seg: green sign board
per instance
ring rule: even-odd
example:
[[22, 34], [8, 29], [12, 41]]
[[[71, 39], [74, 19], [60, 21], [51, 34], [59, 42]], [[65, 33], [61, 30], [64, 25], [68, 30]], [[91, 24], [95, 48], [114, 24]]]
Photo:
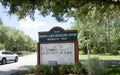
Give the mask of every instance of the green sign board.
[[48, 32], [39, 32], [39, 42], [55, 42], [68, 41], [77, 41], [77, 31], [75, 30], [66, 30], [66, 31], [63, 29], [59, 27], [55, 27], [53, 28]]

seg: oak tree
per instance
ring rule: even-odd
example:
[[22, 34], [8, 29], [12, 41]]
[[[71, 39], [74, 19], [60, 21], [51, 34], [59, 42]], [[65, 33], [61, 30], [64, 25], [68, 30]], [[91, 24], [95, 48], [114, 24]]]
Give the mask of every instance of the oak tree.
[[66, 18], [73, 17], [79, 16], [83, 15], [86, 16], [88, 12], [92, 10], [96, 7], [96, 9], [100, 11], [102, 13], [110, 12], [112, 10], [116, 10], [120, 9], [119, 6], [120, 6], [119, 3], [120, 5], [120, 0], [0, 0], [1, 3], [4, 7], [10, 9], [8, 10], [9, 14], [14, 14], [18, 15], [19, 19], [23, 18], [27, 16], [28, 16], [34, 20], [35, 17], [34, 16], [36, 10], [38, 10], [40, 14], [42, 14], [44, 16], [50, 15], [54, 17], [59, 21], [65, 21], [68, 19]]

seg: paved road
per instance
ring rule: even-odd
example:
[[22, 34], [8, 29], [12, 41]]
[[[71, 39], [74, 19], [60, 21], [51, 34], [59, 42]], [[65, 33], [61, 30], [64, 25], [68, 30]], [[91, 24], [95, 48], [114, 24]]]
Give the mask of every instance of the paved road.
[[0, 75], [11, 75], [9, 74], [13, 73], [17, 71], [24, 70], [33, 66], [37, 65], [37, 54], [34, 54], [26, 56], [22, 57], [19, 57], [19, 61], [15, 63], [13, 62], [9, 62], [8, 64], [4, 65], [0, 65]]

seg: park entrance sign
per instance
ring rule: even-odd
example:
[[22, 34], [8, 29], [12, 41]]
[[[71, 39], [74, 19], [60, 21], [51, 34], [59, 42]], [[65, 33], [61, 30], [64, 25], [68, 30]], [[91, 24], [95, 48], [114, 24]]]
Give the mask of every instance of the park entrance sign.
[[39, 42], [37, 44], [38, 53], [37, 54], [37, 64], [40, 65], [49, 65], [50, 60], [51, 61], [55, 61], [58, 65], [71, 65], [76, 63], [77, 61], [78, 63], [78, 48], [77, 35], [77, 31], [75, 30], [64, 30], [63, 28], [59, 27], [55, 27], [53, 28], [49, 31], [45, 32], [41, 32], [37, 33], [39, 34]]

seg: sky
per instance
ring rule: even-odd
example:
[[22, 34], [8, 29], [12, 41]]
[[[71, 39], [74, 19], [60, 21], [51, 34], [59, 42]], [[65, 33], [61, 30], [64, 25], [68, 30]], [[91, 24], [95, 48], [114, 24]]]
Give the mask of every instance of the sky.
[[0, 17], [2, 20], [4, 25], [17, 29], [21, 30], [22, 31], [26, 34], [30, 36], [33, 40], [38, 40], [38, 32], [48, 31], [52, 28], [56, 26], [62, 27], [62, 28], [66, 30], [67, 29], [71, 27], [73, 22], [75, 21], [73, 20], [75, 19], [71, 18], [66, 22], [62, 23], [63, 22], [59, 22], [54, 18], [50, 16], [43, 17], [43, 16], [37, 14], [39, 13], [35, 13], [35, 21], [33, 21], [28, 17], [27, 17], [24, 19], [18, 20], [18, 17], [15, 15], [11, 15], [11, 16], [7, 13], [7, 9], [3, 8], [3, 7], [0, 3]]

